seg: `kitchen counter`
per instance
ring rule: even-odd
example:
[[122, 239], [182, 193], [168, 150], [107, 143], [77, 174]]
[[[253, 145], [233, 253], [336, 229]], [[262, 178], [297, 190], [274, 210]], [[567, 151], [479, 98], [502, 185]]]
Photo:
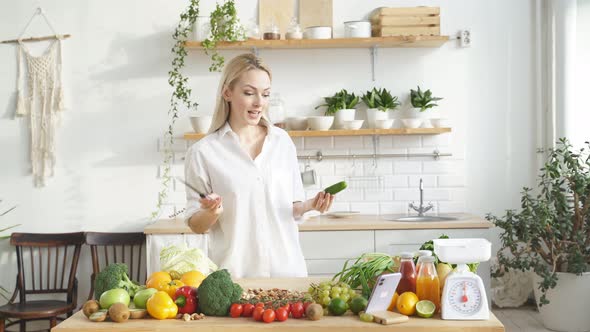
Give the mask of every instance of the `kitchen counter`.
[[[460, 321], [442, 320], [438, 317], [427, 319], [413, 317], [407, 322], [390, 326], [363, 322], [349, 312], [344, 316], [339, 317], [329, 316], [317, 321], [310, 321], [306, 319], [296, 319], [290, 318], [284, 322], [275, 322], [268, 324], [257, 322], [250, 318], [206, 317], [202, 320], [186, 322], [181, 320], [173, 319], [159, 321], [152, 319], [146, 319], [130, 320], [124, 323], [102, 322], [91, 322], [79, 311], [52, 329], [52, 332], [61, 332], [80, 331], [95, 332], [118, 331], [191, 331], [197, 330], [201, 332], [230, 330], [244, 332], [257, 331], [261, 329], [274, 329], [282, 331], [319, 331], [323, 332], [334, 331], [401, 331], [424, 332], [428, 331], [447, 332], [462, 331], [460, 330], [479, 332], [504, 332], [504, 326], [491, 312], [489, 321]], [[320, 278], [289, 278], [287, 279], [252, 279], [236, 280], [245, 288], [270, 288], [275, 287], [296, 290], [305, 290], [311, 282], [317, 282]]]
[[[456, 216], [459, 220], [428, 222], [405, 222], [384, 220], [378, 215], [357, 215], [347, 218], [335, 218], [325, 215], [310, 218], [298, 226], [300, 231], [331, 231], [354, 230], [405, 230], [428, 229], [487, 229], [493, 227], [492, 223], [480, 217], [467, 214], [453, 214], [449, 216]], [[193, 233], [189, 227], [180, 219], [169, 219], [158, 221], [145, 227], [144, 234], [189, 234]]]

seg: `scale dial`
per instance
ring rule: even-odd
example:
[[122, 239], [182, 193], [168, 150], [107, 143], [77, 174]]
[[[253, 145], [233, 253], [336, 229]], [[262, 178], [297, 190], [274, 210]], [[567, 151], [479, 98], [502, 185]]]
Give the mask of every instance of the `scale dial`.
[[482, 304], [482, 297], [481, 290], [476, 280], [467, 278], [462, 278], [453, 280], [448, 293], [448, 303], [453, 311], [467, 316], [475, 314], [480, 311]]

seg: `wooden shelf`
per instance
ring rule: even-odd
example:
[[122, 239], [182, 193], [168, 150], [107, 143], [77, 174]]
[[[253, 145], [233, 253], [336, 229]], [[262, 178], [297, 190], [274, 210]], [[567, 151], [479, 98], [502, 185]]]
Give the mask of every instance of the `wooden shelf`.
[[[216, 49], [242, 50], [255, 48], [260, 49], [309, 49], [332, 48], [369, 48], [373, 47], [396, 48], [435, 48], [440, 47], [449, 40], [449, 36], [434, 36], [421, 35], [417, 36], [401, 36], [383, 37], [361, 38], [310, 39], [292, 40], [250, 40], [238, 42], [221, 42], [217, 44]], [[185, 47], [195, 49], [203, 49], [201, 42], [193, 41], [187, 41]]]
[[[429, 135], [440, 134], [448, 132], [451, 132], [451, 128], [401, 128], [397, 129], [370, 129], [348, 130], [337, 130], [315, 131], [311, 130], [299, 131], [287, 131], [291, 137], [318, 137], [341, 136], [357, 136], [380, 135]], [[191, 140], [198, 140], [205, 136], [205, 134], [189, 133], [184, 133], [184, 139]]]

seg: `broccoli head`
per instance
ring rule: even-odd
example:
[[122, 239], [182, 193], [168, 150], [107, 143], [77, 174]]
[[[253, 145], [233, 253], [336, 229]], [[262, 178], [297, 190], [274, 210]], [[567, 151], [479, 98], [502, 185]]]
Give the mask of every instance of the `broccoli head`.
[[129, 279], [128, 274], [128, 268], [126, 264], [118, 263], [108, 264], [102, 271], [97, 274], [94, 282], [95, 298], [98, 300], [103, 292], [111, 289], [120, 288], [125, 289], [132, 298], [139, 289], [139, 285], [135, 282]]
[[212, 273], [204, 279], [198, 289], [199, 308], [202, 313], [208, 316], [227, 316], [231, 304], [240, 300], [243, 291], [240, 285], [233, 282], [229, 273], [225, 268]]

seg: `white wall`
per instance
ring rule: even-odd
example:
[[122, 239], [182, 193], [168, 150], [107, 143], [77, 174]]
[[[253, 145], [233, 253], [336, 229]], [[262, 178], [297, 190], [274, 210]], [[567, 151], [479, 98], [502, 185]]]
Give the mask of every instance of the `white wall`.
[[[387, 211], [390, 199], [395, 199], [394, 210], [404, 211], [406, 202], [415, 199], [418, 177], [424, 175], [428, 192], [442, 196], [431, 198], [440, 206], [482, 215], [488, 212], [501, 213], [504, 209], [517, 207], [520, 187], [534, 183], [534, 138], [536, 118], [534, 56], [533, 1], [485, 0], [423, 1], [334, 1], [334, 23], [336, 36], [342, 35], [342, 21], [364, 18], [374, 7], [433, 5], [442, 7], [441, 32], [454, 36], [459, 29], [470, 28], [473, 37], [472, 48], [461, 49], [456, 42], [449, 42], [438, 49], [380, 49], [378, 54], [377, 81], [371, 82], [369, 49], [282, 50], [260, 51], [261, 55], [274, 71], [273, 90], [281, 93], [290, 115], [320, 114], [312, 108], [321, 102], [321, 98], [343, 88], [360, 93], [375, 86], [389, 88], [407, 104], [409, 89], [419, 85], [430, 88], [436, 95], [444, 97], [438, 112], [451, 119], [453, 131], [449, 136], [381, 137], [382, 148], [412, 152], [437, 146], [455, 155], [426, 170], [428, 159], [385, 160], [379, 165], [388, 170], [386, 175], [406, 183], [396, 188], [393, 184], [383, 196], [364, 193], [341, 200], [337, 208], [350, 208], [370, 212]], [[147, 223], [161, 185], [157, 175], [162, 156], [157, 150], [158, 141], [168, 124], [167, 112], [171, 90], [167, 83], [167, 73], [170, 68], [172, 39], [171, 35], [186, 1], [64, 1], [48, 0], [41, 3], [59, 33], [69, 33], [74, 36], [64, 42], [64, 72], [70, 108], [64, 115], [57, 136], [57, 160], [56, 175], [45, 188], [34, 188], [29, 173], [27, 126], [22, 119], [13, 120], [16, 67], [14, 45], [0, 47], [0, 113], [0, 198], [20, 206], [2, 220], [3, 224], [20, 223], [19, 232], [64, 232], [88, 230], [115, 231], [141, 230]], [[207, 72], [208, 58], [199, 51], [191, 51], [186, 70], [202, 113], [211, 113], [219, 74]], [[301, 153], [315, 152], [319, 145], [325, 153], [371, 153], [369, 138], [295, 139]], [[0, 23], [0, 39], [11, 39], [17, 37], [38, 2], [27, 0], [3, 5]], [[0, 246], [1, 284], [13, 287], [14, 265], [11, 248], [4, 241]], [[351, 161], [313, 163], [323, 176], [339, 172]], [[244, 23], [256, 14], [256, 0], [239, 1], [238, 10]], [[183, 201], [182, 192], [176, 192], [165, 216]], [[80, 267], [80, 275], [87, 275], [90, 268], [86, 249]], [[182, 119], [176, 129], [179, 135], [191, 129], [188, 120]], [[201, 0], [204, 14], [213, 9], [213, 0]], [[34, 34], [46, 34], [37, 20], [30, 31]], [[87, 293], [88, 281], [81, 279], [80, 294]], [[227, 59], [239, 52], [224, 52]], [[174, 170], [180, 171], [183, 165], [178, 161]], [[332, 178], [323, 178], [324, 184], [331, 183]], [[416, 164], [416, 172], [406, 170]]]

